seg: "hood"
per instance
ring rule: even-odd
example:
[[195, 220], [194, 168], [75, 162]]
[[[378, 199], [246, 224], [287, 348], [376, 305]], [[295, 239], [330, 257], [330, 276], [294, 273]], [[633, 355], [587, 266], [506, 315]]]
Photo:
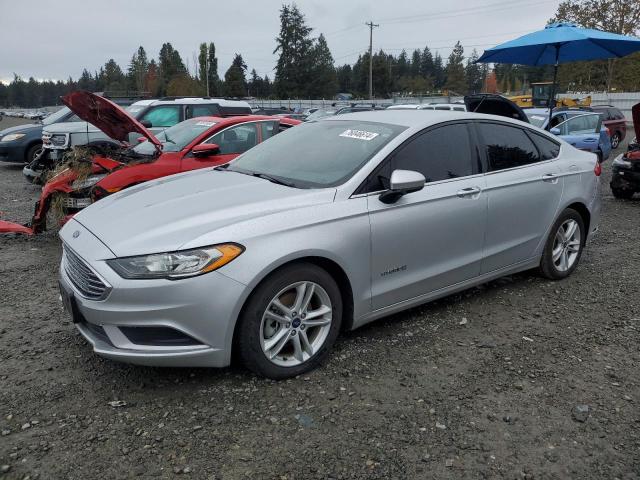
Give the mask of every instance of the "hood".
[[24, 124], [7, 128], [0, 131], [0, 137], [13, 133], [25, 133], [31, 130], [40, 129], [44, 128], [42, 124]]
[[636, 136], [636, 140], [640, 143], [640, 102], [632, 107], [632, 116], [634, 128], [634, 131]]
[[43, 127], [43, 132], [51, 134], [81, 133], [90, 132], [99, 132], [100, 130], [96, 127], [88, 122], [80, 121], [74, 122], [64, 122], [47, 125]]
[[333, 202], [335, 189], [310, 190], [292, 188], [272, 183], [266, 180], [234, 172], [203, 169], [176, 175], [141, 184], [100, 200], [73, 217], [96, 236], [117, 256], [128, 256], [173, 251], [183, 248], [205, 246], [197, 244], [200, 237], [206, 236], [205, 244], [242, 240], [240, 238], [228, 238], [221, 233], [221, 239], [211, 242], [211, 237], [217, 238], [216, 231], [233, 225], [241, 233], [231, 234], [228, 229], [224, 234], [235, 237], [256, 234], [256, 225], [244, 227], [248, 221], [258, 221], [264, 224], [266, 216], [307, 206]]
[[530, 123], [524, 111], [516, 104], [505, 97], [494, 94], [476, 94], [463, 97], [468, 112], [472, 112], [486, 114], [501, 116], [522, 121], [526, 123]]
[[114, 103], [107, 99], [87, 91], [75, 91], [61, 98], [63, 103], [82, 119], [97, 127], [110, 137], [121, 142], [127, 142], [129, 133], [134, 132], [138, 133], [144, 136], [160, 150], [162, 145], [157, 138], [139, 122], [123, 109]]

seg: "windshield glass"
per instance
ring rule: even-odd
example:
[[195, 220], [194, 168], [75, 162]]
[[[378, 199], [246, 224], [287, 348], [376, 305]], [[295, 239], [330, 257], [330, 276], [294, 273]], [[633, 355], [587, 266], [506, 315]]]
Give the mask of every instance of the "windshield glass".
[[131, 105], [125, 108], [125, 109], [129, 114], [135, 118], [137, 118], [137, 114], [141, 113], [140, 112], [148, 107], [148, 105], [139, 105], [135, 103]]
[[335, 121], [331, 120], [302, 124], [277, 135], [251, 149], [229, 165], [228, 170], [251, 174], [263, 174], [282, 180], [299, 188], [322, 188], [340, 185], [346, 181], [376, 154], [382, 148], [407, 127], [380, 123], [351, 120]]
[[70, 112], [69, 108], [68, 107], [64, 107], [57, 111], [58, 112], [53, 113], [44, 119], [43, 122], [44, 125], [48, 125], [52, 124], [57, 123], [65, 116]]
[[330, 109], [323, 109], [317, 110], [313, 113], [311, 114], [307, 117], [307, 121], [315, 120], [329, 116], [335, 115], [338, 109], [337, 108], [334, 108]]
[[526, 112], [526, 109], [525, 112], [531, 124], [537, 127], [542, 128], [548, 119], [548, 113], [547, 115], [539, 113], [534, 113]]
[[[162, 152], [176, 152], [181, 150], [189, 144], [200, 135], [214, 126], [216, 122], [207, 120], [200, 117], [187, 120], [173, 126], [154, 136], [163, 144]], [[150, 142], [142, 142], [133, 148], [134, 152], [144, 155], [152, 155], [155, 151], [155, 146]]]

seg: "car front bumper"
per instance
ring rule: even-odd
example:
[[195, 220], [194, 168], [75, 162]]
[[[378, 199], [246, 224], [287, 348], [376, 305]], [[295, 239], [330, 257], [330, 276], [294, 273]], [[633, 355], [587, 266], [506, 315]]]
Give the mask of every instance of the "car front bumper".
[[25, 156], [26, 148], [27, 144], [22, 142], [20, 138], [19, 140], [8, 142], [0, 142], [0, 162], [25, 163]]
[[66, 253], [61, 261], [60, 274], [61, 292], [71, 292], [73, 320], [80, 333], [91, 343], [96, 353], [110, 359], [141, 365], [183, 367], [223, 367], [229, 365], [235, 322], [245, 297], [246, 286], [218, 272], [180, 280], [127, 280], [120, 277], [107, 265], [105, 260], [115, 257], [101, 242], [75, 220], [71, 220], [60, 232], [66, 248], [71, 249], [109, 288], [103, 300], [86, 299], [85, 292], [70, 277]]

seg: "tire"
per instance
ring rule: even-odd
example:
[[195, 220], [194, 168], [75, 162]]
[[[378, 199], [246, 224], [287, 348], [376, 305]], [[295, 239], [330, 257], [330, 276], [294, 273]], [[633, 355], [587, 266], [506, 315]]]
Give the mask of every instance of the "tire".
[[[547, 239], [539, 267], [540, 271], [543, 276], [552, 280], [558, 280], [566, 278], [573, 273], [579, 263], [584, 248], [586, 237], [586, 233], [583, 220], [578, 212], [570, 208], [563, 211], [554, 224]], [[574, 235], [566, 236], [570, 231], [574, 231]]]
[[618, 148], [619, 145], [621, 140], [621, 135], [617, 132], [612, 135], [610, 140], [611, 142], [612, 149], [614, 149]]
[[628, 200], [632, 198], [635, 192], [633, 190], [629, 190], [614, 188], [612, 188], [612, 193], [615, 198]]
[[[240, 317], [235, 338], [239, 357], [246, 367], [258, 375], [278, 380], [296, 376], [314, 369], [326, 359], [340, 331], [343, 310], [341, 294], [337, 284], [330, 274], [318, 266], [306, 262], [283, 267], [271, 274], [253, 291], [246, 304]], [[308, 308], [295, 313], [290, 307], [294, 307], [298, 298], [304, 301], [306, 292], [312, 292]], [[274, 304], [276, 300], [280, 302], [281, 310]]]
[[27, 151], [25, 157], [25, 161], [27, 164], [31, 164], [39, 153], [40, 153], [43, 147], [41, 143], [37, 143], [39, 144], [32, 145]]

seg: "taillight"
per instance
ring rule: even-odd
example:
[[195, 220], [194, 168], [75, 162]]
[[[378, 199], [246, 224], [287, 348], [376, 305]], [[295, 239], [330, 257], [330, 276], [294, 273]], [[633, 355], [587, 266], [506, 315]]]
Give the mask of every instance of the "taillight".
[[594, 172], [595, 176], [599, 177], [601, 175], [602, 171], [602, 167], [600, 162], [596, 160], [596, 164], [594, 168]]
[[609, 128], [607, 127], [605, 127], [605, 130], [608, 136], [611, 137], [611, 132]]

